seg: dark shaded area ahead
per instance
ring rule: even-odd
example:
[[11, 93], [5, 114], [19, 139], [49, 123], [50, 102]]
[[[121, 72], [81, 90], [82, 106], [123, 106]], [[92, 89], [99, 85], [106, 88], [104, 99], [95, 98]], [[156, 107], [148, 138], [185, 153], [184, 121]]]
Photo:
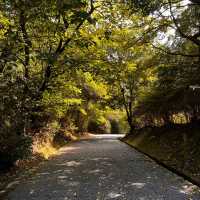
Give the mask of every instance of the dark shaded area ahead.
[[9, 194], [8, 199], [13, 200], [97, 200], [117, 199], [120, 200], [173, 200], [200, 199], [200, 193], [198, 188], [162, 167], [158, 165], [148, 158], [125, 144], [119, 141], [115, 135], [111, 136], [98, 136], [98, 135], [91, 139], [78, 142], [62, 149], [60, 155], [47, 162], [37, 171], [36, 175], [26, 182], [18, 186], [14, 191]]

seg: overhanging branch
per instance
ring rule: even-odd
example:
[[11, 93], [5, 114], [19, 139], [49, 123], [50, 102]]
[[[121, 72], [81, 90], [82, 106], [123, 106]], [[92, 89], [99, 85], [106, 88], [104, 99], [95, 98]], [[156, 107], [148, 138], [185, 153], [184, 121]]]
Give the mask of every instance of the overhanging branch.
[[172, 4], [171, 0], [168, 0], [169, 4], [170, 11], [171, 17], [178, 32], [179, 32], [180, 36], [191, 41], [198, 46], [200, 46], [200, 40], [198, 38], [200, 33], [193, 35], [193, 36], [185, 34], [181, 29], [173, 13], [172, 8]]
[[165, 53], [166, 54], [172, 55], [175, 56], [192, 57], [195, 58], [196, 56], [196, 58], [200, 56], [197, 54], [192, 54], [194, 55], [190, 54], [186, 54], [179, 52], [171, 52], [167, 50], [157, 46], [151, 43], [149, 44], [154, 48], [159, 50]]

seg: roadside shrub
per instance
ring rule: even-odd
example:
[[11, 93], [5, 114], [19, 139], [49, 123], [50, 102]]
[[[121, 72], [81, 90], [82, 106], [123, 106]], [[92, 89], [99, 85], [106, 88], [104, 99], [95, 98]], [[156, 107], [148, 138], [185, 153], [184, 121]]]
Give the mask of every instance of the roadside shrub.
[[55, 134], [53, 140], [53, 146], [57, 148], [61, 147], [67, 144], [68, 142], [77, 140], [77, 137], [70, 132], [66, 130], [60, 130], [56, 133]]
[[108, 107], [107, 107], [105, 111], [104, 110], [104, 114], [105, 118], [109, 120], [111, 125], [111, 134], [125, 134], [129, 132], [129, 125], [128, 125], [126, 117], [126, 113], [122, 110], [114, 110]]
[[31, 137], [15, 135], [13, 135], [15, 134], [11, 135], [6, 138], [1, 138], [0, 141], [0, 147], [1, 145], [0, 154], [0, 170], [6, 169], [14, 165], [14, 164], [17, 160], [26, 158], [30, 156], [32, 152], [32, 141]]
[[88, 127], [88, 131], [93, 133], [108, 134], [111, 132], [111, 126], [110, 121], [105, 118], [102, 116], [98, 117], [99, 118], [89, 120]]
[[59, 132], [55, 133], [55, 135], [53, 139], [53, 145], [56, 147], [63, 146], [68, 142], [70, 141], [69, 137], [67, 136], [65, 132], [60, 130]]

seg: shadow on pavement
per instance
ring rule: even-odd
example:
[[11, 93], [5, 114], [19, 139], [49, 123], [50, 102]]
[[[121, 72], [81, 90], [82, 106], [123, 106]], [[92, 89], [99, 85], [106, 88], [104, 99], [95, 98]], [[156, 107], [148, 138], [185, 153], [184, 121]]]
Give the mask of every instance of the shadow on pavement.
[[105, 200], [109, 199], [126, 200], [132, 200], [136, 199], [141, 200], [169, 200], [179, 200], [200, 199], [199, 189], [151, 161], [150, 159], [131, 149], [131, 148], [112, 137], [104, 138], [98, 138], [98, 137], [91, 140], [85, 140], [65, 148], [61, 152], [60, 156], [56, 157], [43, 165], [32, 178], [25, 183], [18, 186], [9, 196], [9, 200], [62, 200]]

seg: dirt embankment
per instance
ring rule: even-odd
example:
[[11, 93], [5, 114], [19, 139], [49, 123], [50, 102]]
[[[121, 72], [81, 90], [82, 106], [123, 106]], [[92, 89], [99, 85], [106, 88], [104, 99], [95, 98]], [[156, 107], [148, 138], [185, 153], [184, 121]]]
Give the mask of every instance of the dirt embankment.
[[150, 127], [141, 129], [136, 131], [132, 134], [127, 135], [123, 140], [125, 142], [143, 152], [149, 155], [159, 161], [181, 173], [191, 178], [196, 182], [200, 183], [200, 125], [188, 124], [183, 125], [174, 125], [166, 127]]

